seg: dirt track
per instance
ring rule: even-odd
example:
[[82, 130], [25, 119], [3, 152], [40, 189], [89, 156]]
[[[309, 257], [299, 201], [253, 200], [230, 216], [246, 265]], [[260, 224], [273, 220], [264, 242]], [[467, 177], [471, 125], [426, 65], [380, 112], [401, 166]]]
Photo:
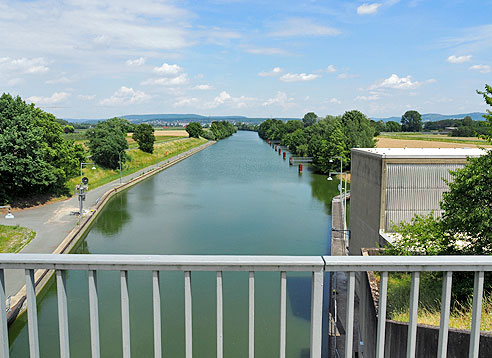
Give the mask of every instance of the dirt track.
[[[393, 139], [389, 138], [379, 137], [376, 146], [379, 148], [401, 148], [405, 147], [412, 148], [449, 148], [478, 147], [478, 145], [469, 143], [459, 143], [441, 142], [435, 141], [413, 140]], [[483, 144], [483, 147], [491, 148], [492, 146]]]

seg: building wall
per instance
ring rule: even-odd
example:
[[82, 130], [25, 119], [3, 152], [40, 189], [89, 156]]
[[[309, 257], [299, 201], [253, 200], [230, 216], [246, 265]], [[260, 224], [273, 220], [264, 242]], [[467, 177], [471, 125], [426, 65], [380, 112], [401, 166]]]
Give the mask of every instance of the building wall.
[[387, 232], [392, 232], [393, 223], [398, 224], [402, 221], [409, 221], [415, 216], [413, 214], [426, 215], [434, 211], [434, 216], [440, 216], [442, 212], [439, 204], [442, 199], [442, 193], [448, 190], [448, 186], [443, 179], [451, 181], [452, 177], [448, 171], [464, 167], [464, 164], [448, 163], [412, 163], [394, 163], [388, 162], [386, 166], [386, 185], [385, 192], [384, 225], [381, 229], [383, 229]]
[[351, 236], [349, 244], [349, 250], [351, 255], [361, 255], [361, 248], [370, 247], [375, 247], [379, 240], [379, 235], [381, 204], [381, 192], [382, 162], [379, 158], [362, 154], [357, 152], [352, 152], [351, 173], [350, 221], [350, 226]]

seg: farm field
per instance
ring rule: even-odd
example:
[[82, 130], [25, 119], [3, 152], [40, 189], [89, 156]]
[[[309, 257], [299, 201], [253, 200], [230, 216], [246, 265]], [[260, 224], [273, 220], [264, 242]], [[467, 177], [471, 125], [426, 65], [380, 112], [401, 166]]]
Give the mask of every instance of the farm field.
[[430, 135], [422, 135], [414, 134], [413, 136], [407, 135], [399, 135], [389, 136], [383, 135], [376, 137], [377, 141], [376, 147], [381, 148], [401, 148], [405, 147], [412, 148], [442, 148], [483, 147], [492, 148], [492, 146], [485, 141], [477, 138], [445, 137], [441, 137]]

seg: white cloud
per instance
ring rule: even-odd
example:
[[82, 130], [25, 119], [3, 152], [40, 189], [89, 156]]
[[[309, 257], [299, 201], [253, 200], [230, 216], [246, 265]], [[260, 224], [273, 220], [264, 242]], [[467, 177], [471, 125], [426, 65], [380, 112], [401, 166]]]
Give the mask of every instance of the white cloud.
[[70, 96], [70, 93], [62, 92], [55, 92], [49, 97], [36, 96], [32, 96], [28, 98], [29, 101], [36, 104], [37, 105], [48, 105], [57, 103], [66, 99]]
[[378, 11], [379, 7], [383, 4], [379, 3], [371, 3], [373, 4], [364, 3], [364, 4], [358, 7], [357, 10], [357, 14], [361, 15], [374, 14]]
[[357, 75], [348, 73], [340, 73], [337, 77], [337, 78], [342, 79], [347, 79], [359, 77]]
[[293, 101], [293, 98], [289, 98], [286, 93], [279, 91], [278, 91], [275, 97], [267, 99], [264, 103], [263, 101], [263, 106], [278, 105], [282, 107], [289, 107], [293, 104], [289, 102]]
[[123, 86], [115, 92], [111, 97], [104, 99], [99, 102], [102, 105], [106, 105], [111, 106], [116, 105], [120, 105], [137, 104], [142, 103], [150, 99], [150, 96], [141, 91], [136, 91], [132, 88], [127, 87]]
[[341, 104], [341, 101], [338, 99], [334, 97], [330, 99], [329, 102], [335, 104]]
[[146, 58], [142, 57], [135, 59], [129, 59], [126, 61], [126, 65], [129, 66], [141, 66], [145, 64], [146, 60]]
[[296, 18], [292, 18], [285, 21], [275, 24], [276, 29], [269, 34], [270, 36], [279, 37], [292, 37], [315, 36], [336, 36], [342, 33], [338, 29], [331, 27], [314, 23], [312, 19]]
[[97, 96], [93, 95], [78, 95], [77, 98], [81, 100], [85, 100], [87, 101], [92, 100]]
[[223, 91], [216, 97], [215, 98], [213, 103], [215, 107], [224, 103], [231, 98], [230, 94], [225, 91]]
[[193, 104], [199, 101], [198, 100], [197, 98], [182, 98], [178, 100], [174, 103], [175, 108], [176, 107], [179, 107], [188, 106]]
[[488, 65], [478, 64], [480, 65], [474, 65], [470, 67], [469, 66], [469, 70], [479, 71], [481, 73], [488, 73], [492, 71], [491, 67]]
[[166, 63], [163, 63], [162, 66], [154, 68], [154, 72], [166, 76], [176, 76], [183, 71], [183, 68], [176, 64], [170, 65]]
[[259, 73], [257, 74], [262, 77], [273, 76], [279, 75], [284, 70], [279, 67], [275, 67], [270, 71], [263, 71]]
[[403, 89], [413, 89], [418, 87], [422, 85], [422, 83], [417, 81], [412, 81], [411, 76], [409, 75], [405, 77], [400, 77], [396, 74], [392, 74], [389, 78], [383, 80], [376, 83], [369, 87], [370, 90], [378, 89], [382, 88]]
[[358, 96], [354, 99], [357, 101], [375, 101], [380, 99], [380, 95], [376, 94], [371, 94], [373, 95], [365, 96]]
[[257, 48], [247, 48], [244, 50], [248, 53], [262, 55], [286, 55], [290, 54], [285, 50], [280, 48], [267, 47], [259, 48], [255, 47]]
[[197, 85], [193, 87], [193, 89], [202, 90], [210, 90], [214, 88], [210, 85], [206, 84], [199, 84], [201, 85]]
[[331, 73], [333, 73], [337, 71], [334, 65], [330, 65], [326, 68], [326, 72]]
[[146, 80], [141, 83], [143, 85], [161, 85], [165, 86], [182, 85], [188, 83], [188, 78], [187, 74], [183, 73], [176, 77], [169, 77], [151, 78]]
[[445, 60], [448, 62], [457, 64], [471, 61], [472, 57], [472, 55], [465, 55], [459, 56], [451, 55]]
[[40, 57], [36, 58], [27, 58], [23, 57], [21, 58], [2, 57], [0, 60], [0, 70], [4, 70], [6, 72], [13, 72], [29, 74], [40, 74], [45, 73], [49, 71], [49, 67], [46, 67], [47, 63], [44, 58]]
[[280, 78], [281, 81], [286, 82], [292, 82], [307, 81], [311, 81], [320, 77], [320, 75], [314, 74], [310, 74], [302, 73], [298, 74], [289, 73], [282, 75]]
[[225, 91], [222, 91], [219, 95], [215, 97], [213, 101], [206, 106], [209, 108], [215, 108], [222, 105], [226, 104], [234, 108], [239, 108], [239, 109], [247, 107], [252, 102], [256, 101], [256, 98], [249, 97], [243, 96], [238, 97], [234, 97]]
[[45, 81], [46, 84], [66, 84], [71, 82], [73, 81], [65, 76], [63, 76], [61, 77]]

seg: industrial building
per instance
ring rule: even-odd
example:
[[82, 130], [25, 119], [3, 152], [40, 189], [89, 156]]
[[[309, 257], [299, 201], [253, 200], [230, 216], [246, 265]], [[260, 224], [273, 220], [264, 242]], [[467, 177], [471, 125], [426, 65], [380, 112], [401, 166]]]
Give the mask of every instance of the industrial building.
[[461, 168], [465, 165], [467, 157], [479, 157], [485, 153], [484, 149], [472, 148], [353, 148], [351, 155], [351, 185], [350, 228], [351, 236], [349, 246], [350, 255], [361, 255], [361, 248], [371, 248], [384, 247], [391, 238], [392, 226], [397, 225], [402, 221], [410, 221], [415, 214], [426, 215], [432, 212], [437, 216], [442, 214], [439, 203], [442, 199], [442, 195], [448, 188], [445, 180], [453, 180], [450, 171]]

